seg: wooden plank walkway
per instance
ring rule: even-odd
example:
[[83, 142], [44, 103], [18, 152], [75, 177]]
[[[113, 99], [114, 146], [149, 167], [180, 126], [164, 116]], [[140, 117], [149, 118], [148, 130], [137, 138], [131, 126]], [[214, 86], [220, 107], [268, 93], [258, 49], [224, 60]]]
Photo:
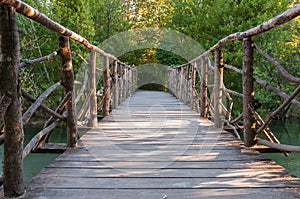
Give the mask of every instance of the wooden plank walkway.
[[281, 167], [256, 151], [243, 147], [243, 144], [229, 133], [213, 128], [211, 122], [205, 119], [200, 119], [197, 113], [191, 110], [169, 94], [164, 92], [138, 92], [126, 101], [108, 117], [99, 123], [98, 128], [92, 129], [83, 136], [80, 142], [80, 147], [68, 150], [47, 167], [42, 170], [28, 185], [26, 198], [81, 198], [88, 199], [92, 198], [119, 199], [154, 199], [239, 198], [299, 198], [300, 180], [292, 176]]

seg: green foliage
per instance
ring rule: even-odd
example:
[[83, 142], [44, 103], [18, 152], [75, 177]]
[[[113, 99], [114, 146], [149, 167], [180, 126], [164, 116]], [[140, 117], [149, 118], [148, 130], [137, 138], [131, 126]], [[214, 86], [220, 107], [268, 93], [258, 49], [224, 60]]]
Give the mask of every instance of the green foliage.
[[[207, 49], [224, 37], [235, 32], [241, 32], [253, 27], [279, 14], [298, 2], [294, 0], [282, 0], [272, 1], [258, 0], [254, 1], [244, 0], [123, 0], [57, 0], [50, 1], [46, 0], [35, 0], [31, 1], [25, 0], [29, 4], [64, 26], [84, 36], [92, 43], [97, 45], [113, 35], [131, 29], [150, 27], [167, 28], [178, 31], [190, 37]], [[294, 20], [284, 25], [263, 34], [253, 37], [254, 42], [262, 49], [269, 54], [285, 67], [292, 75], [299, 76], [300, 50], [300, 41], [299, 32], [300, 16]], [[39, 57], [57, 50], [59, 35], [24, 17], [19, 15], [19, 27], [21, 42], [22, 61]], [[54, 58], [45, 63], [22, 69], [22, 76], [23, 88], [37, 96], [50, 85], [60, 79], [60, 64], [58, 58]], [[141, 65], [148, 63], [159, 63], [165, 65], [176, 65], [188, 61], [173, 53], [171, 49], [176, 48], [169, 40], [158, 40], [157, 49], [141, 49], [126, 53], [119, 59], [130, 64]], [[286, 81], [274, 67], [257, 53], [255, 53], [255, 75], [287, 93], [291, 93], [296, 85]], [[242, 64], [242, 51], [241, 42], [237, 41], [223, 47], [225, 63], [241, 68]], [[268, 111], [278, 106], [283, 101], [259, 85], [255, 85], [255, 96], [263, 103], [263, 109]], [[241, 75], [226, 70], [224, 76], [225, 84], [228, 88], [241, 92]], [[87, 57], [88, 51], [79, 44], [72, 41], [72, 50]], [[82, 61], [74, 56], [74, 63], [75, 73], [80, 67]], [[234, 108], [235, 116], [240, 112], [239, 108], [241, 103], [241, 99], [235, 99], [236, 106]], [[169, 52], [162, 47], [169, 42]], [[144, 40], [152, 40], [145, 36]], [[57, 94], [54, 98], [61, 95]]]

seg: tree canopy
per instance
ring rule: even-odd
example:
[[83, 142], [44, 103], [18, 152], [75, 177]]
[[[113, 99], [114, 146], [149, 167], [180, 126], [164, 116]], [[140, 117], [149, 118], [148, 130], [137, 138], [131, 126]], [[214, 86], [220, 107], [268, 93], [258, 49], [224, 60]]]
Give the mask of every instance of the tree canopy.
[[[141, 0], [37, 0], [31, 1], [25, 0], [29, 4], [64, 26], [84, 36], [92, 43], [96, 45], [115, 35], [124, 31], [150, 27], [171, 29], [184, 34], [196, 41], [206, 49], [214, 45], [217, 41], [230, 34], [236, 32], [244, 31], [257, 25], [279, 14], [288, 8], [296, 4], [298, 0], [278, 0], [274, 1], [256, 0]], [[299, 76], [300, 50], [300, 41], [299, 32], [300, 18], [298, 17], [289, 23], [253, 38], [254, 42], [281, 64], [293, 75]], [[35, 23], [19, 15], [19, 28], [21, 39], [22, 60], [31, 59], [56, 51], [58, 35]], [[55, 59], [36, 67], [23, 69], [22, 78], [24, 88], [37, 94], [58, 79], [57, 73], [60, 69], [59, 64]], [[124, 62], [139, 65], [150, 63], [169, 65], [181, 64], [189, 60], [158, 48], [146, 48], [129, 52], [119, 57]], [[255, 75], [288, 93], [292, 91], [296, 85], [288, 82], [282, 78], [280, 74], [275, 72], [273, 66], [260, 56], [256, 54], [255, 63]], [[241, 44], [235, 42], [227, 45], [223, 48], [225, 62], [240, 68], [241, 64], [242, 53]], [[256, 87], [256, 94], [261, 100], [266, 110], [277, 106], [282, 100], [272, 95], [265, 95], [264, 88]], [[241, 91], [241, 75], [226, 71], [225, 76], [225, 85], [234, 90]], [[88, 52], [78, 44], [72, 42], [72, 49], [86, 57]], [[81, 60], [74, 59], [75, 70], [80, 67]]]

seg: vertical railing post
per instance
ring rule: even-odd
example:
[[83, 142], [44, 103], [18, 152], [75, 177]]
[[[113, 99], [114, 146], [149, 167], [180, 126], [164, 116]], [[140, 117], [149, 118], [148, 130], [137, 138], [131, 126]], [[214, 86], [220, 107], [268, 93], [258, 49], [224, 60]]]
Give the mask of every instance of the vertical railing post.
[[135, 91], [135, 83], [134, 79], [135, 75], [135, 67], [134, 64], [131, 68], [131, 93], [133, 94]]
[[222, 105], [221, 107], [222, 99], [222, 94], [223, 88], [222, 90], [223, 84], [223, 71], [224, 67], [223, 60], [223, 56], [221, 50], [217, 49], [216, 51], [215, 49], [215, 58], [214, 77], [214, 123], [216, 128], [221, 128], [222, 126]]
[[[66, 94], [70, 92], [74, 93], [74, 75], [72, 63], [71, 49], [70, 48], [69, 38], [65, 36], [61, 36], [59, 39], [59, 45], [61, 62], [62, 72], [62, 76], [61, 78], [62, 84], [64, 88], [64, 93]], [[74, 101], [74, 95], [72, 95], [72, 100], [68, 103], [67, 108], [67, 146], [70, 147], [76, 147], [77, 145], [77, 129], [76, 122], [75, 109], [76, 109]]]
[[242, 69], [243, 74], [242, 78], [243, 86], [243, 102], [244, 134], [244, 140], [245, 146], [249, 147], [254, 145], [255, 143], [255, 139], [256, 135], [255, 130], [255, 124], [254, 117], [253, 113], [249, 110], [248, 105], [253, 103], [254, 99], [254, 95], [253, 74], [253, 43], [251, 39], [252, 38], [246, 38], [244, 39], [243, 40], [243, 71]]
[[207, 117], [207, 113], [208, 109], [207, 104], [207, 89], [208, 75], [207, 70], [208, 72], [207, 65], [205, 58], [203, 58], [201, 59], [200, 82], [200, 100], [199, 104], [200, 108], [200, 117]]
[[196, 110], [197, 104], [196, 88], [196, 83], [197, 67], [197, 62], [194, 62], [192, 65], [192, 75], [191, 79], [192, 83], [191, 88], [191, 106], [193, 110]]
[[184, 75], [184, 67], [180, 67], [180, 83], [179, 88], [180, 86], [179, 94], [179, 98], [181, 102], [183, 98], [183, 89]]
[[128, 97], [132, 95], [132, 69], [130, 68], [128, 68]]
[[103, 112], [103, 116], [109, 116], [110, 106], [110, 99], [111, 91], [110, 86], [111, 88], [110, 81], [110, 73], [109, 62], [109, 58], [104, 56], [103, 59], [103, 65], [104, 71], [103, 69], [104, 85], [104, 91]]
[[96, 52], [92, 51], [90, 53], [89, 68], [88, 68], [90, 91], [90, 116], [89, 127], [96, 127], [97, 123], [97, 98], [96, 91], [97, 93], [96, 86]]
[[3, 159], [2, 161], [3, 165], [3, 178], [4, 192], [5, 196], [11, 198], [20, 196], [24, 194], [23, 173], [23, 159], [22, 154], [24, 137], [22, 119], [22, 103], [21, 84], [19, 80], [19, 72], [20, 50], [18, 28], [16, 18], [16, 13], [15, 8], [6, 5], [0, 2], [0, 92], [8, 101], [7, 108], [4, 114], [4, 129], [5, 133]]
[[118, 63], [115, 59], [113, 62], [113, 81], [114, 79], [113, 84], [113, 94], [114, 100], [113, 107], [114, 109], [118, 107], [119, 103], [119, 91], [118, 74]]

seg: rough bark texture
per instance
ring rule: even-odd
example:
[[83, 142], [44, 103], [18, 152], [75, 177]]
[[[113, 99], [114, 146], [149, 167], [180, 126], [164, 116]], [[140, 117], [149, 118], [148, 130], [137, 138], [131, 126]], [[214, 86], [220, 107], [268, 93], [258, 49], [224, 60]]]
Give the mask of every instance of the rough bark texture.
[[244, 140], [245, 146], [249, 147], [254, 145], [255, 143], [256, 138], [254, 116], [252, 112], [248, 109], [248, 105], [253, 103], [254, 99], [254, 89], [253, 68], [253, 44], [251, 40], [251, 38], [247, 38], [243, 40], [243, 72], [242, 70], [243, 75], [242, 79], [243, 83], [243, 107], [244, 129]]
[[8, 107], [4, 116], [5, 132], [3, 163], [3, 183], [5, 196], [10, 197], [16, 197], [22, 195], [24, 192], [23, 177], [23, 164], [22, 153], [24, 136], [23, 132], [22, 115], [22, 100], [21, 87], [19, 79], [19, 69], [20, 51], [18, 29], [16, 19], [15, 9], [4, 4], [0, 3], [0, 36], [1, 42], [0, 53], [1, 54], [0, 61], [0, 90], [1, 94], [11, 99], [11, 103]]
[[201, 98], [200, 103], [200, 116], [206, 118], [207, 116], [208, 111], [207, 96], [207, 84], [208, 80], [207, 69], [207, 64], [204, 57], [203, 59], [202, 57], [201, 62], [201, 75], [200, 79], [201, 83], [200, 88], [201, 86], [200, 91]]
[[119, 82], [118, 77], [118, 63], [119, 62], [115, 61], [113, 63], [113, 81], [114, 79], [113, 84], [114, 84], [113, 87], [114, 91], [113, 89], [114, 103], [114, 108], [117, 108], [119, 104], [119, 85], [118, 80]]
[[92, 51], [90, 54], [89, 73], [90, 94], [90, 117], [89, 126], [92, 127], [96, 127], [97, 123], [97, 105], [96, 86], [96, 53]]
[[286, 23], [300, 15], [300, 4], [296, 4], [295, 6], [289, 9], [275, 17], [261, 24], [246, 31], [242, 32], [238, 32], [230, 35], [224, 38], [219, 41], [213, 46], [208, 50], [199, 56], [194, 59], [189, 62], [191, 63], [199, 60], [203, 57], [205, 57], [226, 44], [236, 40], [241, 40], [250, 37], [254, 36], [267, 31], [285, 23]]
[[62, 84], [59, 82], [58, 82], [47, 89], [34, 103], [24, 114], [22, 118], [23, 124], [26, 124], [30, 119], [36, 110], [41, 106], [43, 101], [57, 88]]
[[300, 146], [295, 146], [283, 144], [279, 144], [275, 143], [260, 139], [257, 139], [257, 143], [263, 145], [276, 149], [283, 151], [294, 152], [300, 152]]
[[85, 46], [89, 49], [95, 51], [101, 55], [104, 56], [108, 57], [112, 59], [117, 59], [116, 57], [112, 55], [105, 52], [97, 47], [93, 45], [86, 39], [80, 35], [68, 29], [56, 22], [52, 20], [46, 16], [30, 6], [23, 2], [18, 0], [1, 0], [0, 2], [2, 2], [10, 5], [16, 8], [17, 12], [39, 23], [48, 28], [65, 36], [67, 36], [76, 41], [83, 44]]
[[103, 66], [104, 72], [103, 70], [104, 84], [104, 94], [103, 99], [104, 97], [103, 108], [103, 116], [109, 116], [110, 106], [110, 86], [111, 88], [110, 81], [110, 74], [109, 63], [109, 59], [107, 57], [103, 57]]
[[[69, 38], [65, 36], [63, 36], [59, 38], [59, 44], [61, 61], [62, 69], [62, 86], [63, 84], [65, 94], [72, 92], [73, 94], [74, 86], [74, 75], [72, 63], [71, 48], [70, 50]], [[67, 146], [70, 147], [76, 147], [77, 145], [77, 129], [76, 122], [75, 109], [74, 97], [72, 97], [72, 102], [67, 104]]]
[[[61, 115], [57, 113], [48, 107], [44, 104], [41, 104], [40, 107], [42, 109], [49, 114], [57, 119], [65, 120], [65, 118]], [[33, 97], [33, 96], [26, 92], [27, 91], [22, 90], [22, 93], [23, 97], [27, 99], [33, 103], [35, 103], [37, 99]]]
[[50, 54], [36, 59], [30, 60], [28, 60], [24, 62], [20, 63], [20, 67], [32, 66], [33, 65], [40, 63], [44, 61], [48, 61], [50, 59], [54, 57], [58, 54], [58, 51], [54, 51], [54, 52]]
[[220, 50], [215, 50], [215, 59], [214, 78], [214, 121], [215, 127], [220, 128], [222, 127], [222, 105], [221, 107], [222, 99], [223, 75], [223, 71], [224, 67], [222, 54]]
[[[263, 80], [254, 76], [254, 78], [253, 76], [255, 82], [263, 86], [269, 90], [273, 92], [280, 97], [285, 100], [289, 98], [289, 95], [288, 95], [284, 92], [270, 85], [270, 84]], [[233, 66], [227, 65], [225, 63], [225, 68], [232, 70], [241, 74], [242, 74], [242, 71], [239, 69]], [[294, 99], [290, 102], [298, 108], [300, 109], [300, 102]]]
[[257, 51], [258, 52], [264, 57], [272, 63], [288, 81], [296, 83], [300, 83], [300, 78], [298, 77], [296, 77], [292, 75], [287, 71], [274, 59], [269, 55], [262, 50], [255, 44], [254, 45]]

